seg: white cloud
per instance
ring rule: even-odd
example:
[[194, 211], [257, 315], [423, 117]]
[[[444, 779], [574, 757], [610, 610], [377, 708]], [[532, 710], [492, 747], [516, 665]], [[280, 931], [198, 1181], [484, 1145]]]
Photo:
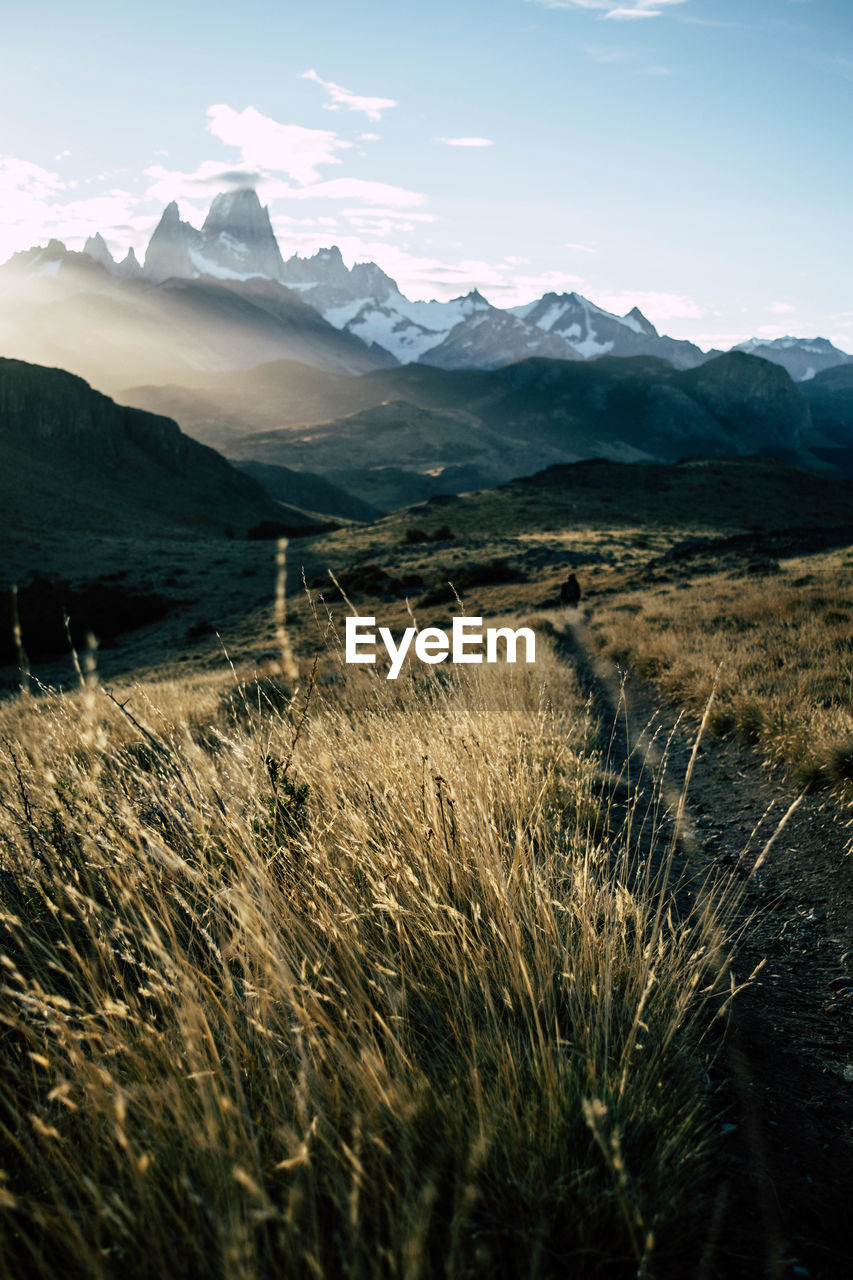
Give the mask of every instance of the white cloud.
[[278, 197], [287, 197], [297, 199], [310, 199], [315, 198], [349, 200], [361, 200], [370, 205], [382, 205], [408, 209], [423, 204], [426, 200], [426, 195], [386, 183], [355, 178], [338, 178], [299, 188], [273, 188], [270, 193]]
[[769, 309], [771, 313], [780, 315], [797, 313], [797, 307], [787, 303], [779, 301], [775, 301], [769, 304]]
[[758, 326], [755, 335], [771, 339], [790, 336], [790, 328], [785, 324], [766, 324]]
[[64, 182], [58, 174], [9, 155], [0, 157], [0, 262], [14, 253], [57, 237], [73, 249], [81, 248], [86, 238], [98, 231], [102, 232], [113, 251], [122, 255], [153, 227], [151, 216], [138, 214], [139, 199], [135, 193], [116, 188], [88, 198], [68, 201], [66, 196], [76, 184]]
[[441, 137], [437, 139], [438, 142], [455, 147], [472, 148], [489, 147], [494, 145], [492, 140], [482, 137], [472, 136], [455, 138]]
[[166, 204], [173, 200], [186, 200], [195, 201], [206, 198], [226, 188], [237, 185], [257, 185], [262, 175], [255, 171], [228, 170], [226, 162], [204, 161], [192, 172], [167, 169], [160, 165], [151, 166], [144, 171], [146, 176], [152, 180], [146, 192], [146, 197], [161, 204]]
[[2, 155], [0, 159], [0, 260], [4, 260], [14, 252], [28, 248], [46, 238], [44, 229], [51, 225], [55, 207], [52, 202], [57, 195], [68, 187], [58, 174], [11, 155]]
[[713, 348], [721, 350], [726, 350], [747, 340], [753, 335], [748, 331], [744, 329], [738, 331], [718, 332], [720, 331], [699, 332], [691, 331], [690, 338], [695, 344], [706, 350]]
[[536, 274], [516, 275], [497, 289], [497, 305], [504, 307], [519, 305], [539, 297], [548, 292], [562, 293], [573, 289], [583, 283], [582, 278], [574, 274], [554, 270]]
[[320, 227], [295, 226], [291, 220], [273, 219], [284, 256], [296, 252], [307, 257], [334, 242], [340, 249], [346, 263], [374, 261], [397, 282], [402, 292], [414, 300], [446, 300], [466, 294], [476, 287], [498, 306], [506, 307], [529, 301], [550, 290], [563, 291], [581, 283], [577, 276], [553, 270], [538, 274], [517, 275], [519, 261], [510, 257], [497, 262], [470, 258], [451, 259], [427, 256], [412, 251], [406, 244], [384, 238], [384, 230], [373, 226], [335, 233], [333, 237]]
[[207, 109], [209, 132], [225, 144], [240, 149], [242, 164], [248, 167], [284, 173], [297, 182], [310, 183], [319, 180], [318, 166], [341, 163], [336, 152], [348, 148], [351, 144], [330, 131], [283, 124], [263, 115], [251, 106], [239, 113], [226, 104], [214, 104]]
[[635, 8], [618, 8], [612, 9], [603, 15], [605, 19], [612, 20], [633, 20], [651, 18], [661, 16], [662, 10], [658, 9], [643, 7]]
[[376, 207], [351, 207], [341, 209], [341, 216], [348, 217], [356, 216], [364, 218], [405, 217], [408, 222], [435, 222], [439, 220], [436, 215], [422, 212], [412, 212], [410, 208], [406, 208], [405, 213], [401, 214], [399, 209]]
[[332, 82], [321, 79], [314, 68], [302, 73], [302, 78], [315, 82], [329, 93], [331, 101], [323, 105], [327, 110], [346, 110], [364, 113], [369, 120], [379, 121], [384, 110], [390, 109], [398, 105], [397, 101], [388, 98], [361, 96]]
[[[153, 166], [144, 171], [153, 181], [145, 193], [148, 198], [164, 204], [172, 200], [191, 201], [206, 199], [224, 189], [237, 186], [254, 186], [264, 201], [289, 200], [342, 200], [363, 201], [366, 206], [381, 206], [388, 209], [408, 211], [426, 202], [425, 194], [382, 182], [353, 178], [338, 178], [296, 186], [265, 170], [229, 170], [222, 162], [205, 161], [192, 173], [168, 170], [160, 166]], [[415, 215], [423, 219], [428, 215]]]
[[632, 0], [628, 3], [621, 5], [614, 4], [611, 0], [528, 0], [526, 1], [552, 10], [587, 11], [596, 13], [599, 18], [619, 20], [630, 20], [648, 18], [661, 16], [665, 9], [685, 2], [685, 0]]
[[359, 134], [359, 140], [365, 142], [374, 142], [380, 140], [380, 135], [373, 133], [367, 132]]

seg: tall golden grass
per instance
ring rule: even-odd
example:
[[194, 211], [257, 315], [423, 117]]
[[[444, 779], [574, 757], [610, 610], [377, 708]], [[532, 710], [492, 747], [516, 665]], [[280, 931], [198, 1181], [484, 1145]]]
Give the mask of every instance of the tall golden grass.
[[714, 1044], [709, 1032], [726, 980], [721, 920], [709, 905], [679, 915], [667, 878], [667, 848], [641, 855], [633, 831], [602, 798], [603, 763], [595, 729], [571, 675], [541, 641], [535, 668], [489, 667], [405, 676], [392, 685], [361, 670], [265, 699], [270, 683], [219, 701], [172, 686], [158, 711], [157, 689], [124, 689], [111, 701], [89, 673], [79, 694], [24, 696], [1, 709], [0, 904], [0, 1277], [349, 1277], [683, 1275], [701, 1247], [715, 1118], [707, 1071]]
[[681, 589], [638, 593], [615, 606], [598, 607], [590, 624], [595, 643], [611, 656], [630, 662], [640, 673], [653, 679], [680, 702], [700, 713], [713, 686], [717, 696], [710, 728], [718, 733], [736, 732], [743, 740], [759, 744], [771, 761], [791, 767], [799, 782], [853, 785], [853, 564], [847, 552], [815, 557], [807, 574], [796, 564], [773, 576], [756, 578], [705, 577]]

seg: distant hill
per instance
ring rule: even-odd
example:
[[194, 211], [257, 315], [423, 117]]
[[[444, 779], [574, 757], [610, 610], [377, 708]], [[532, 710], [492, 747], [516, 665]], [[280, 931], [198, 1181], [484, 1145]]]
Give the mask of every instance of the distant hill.
[[829, 368], [799, 386], [810, 407], [812, 418], [812, 429], [809, 436], [809, 445], [812, 452], [848, 476], [853, 477], [853, 362]]
[[211, 535], [240, 534], [263, 518], [281, 518], [281, 508], [258, 484], [236, 470], [214, 450], [186, 436], [171, 419], [124, 406], [93, 390], [85, 381], [67, 372], [0, 358], [0, 517], [4, 546], [19, 545], [49, 528], [62, 530], [69, 540], [82, 531], [145, 533], [184, 529]]
[[753, 338], [733, 348], [780, 364], [796, 382], [808, 382], [824, 370], [851, 362], [852, 357], [835, 346], [827, 339], [819, 337], [808, 339], [790, 336], [770, 340]]
[[371, 521], [381, 514], [380, 510], [337, 486], [324, 477], [308, 471], [299, 471], [282, 466], [253, 460], [243, 461], [232, 459], [235, 468], [255, 480], [274, 499], [293, 505], [318, 518], [334, 517], [359, 522]]
[[600, 456], [616, 461], [676, 461], [687, 456], [749, 455], [760, 452], [805, 465], [823, 465], [809, 449], [810, 409], [800, 390], [780, 366], [742, 353], [726, 353], [693, 369], [677, 370], [668, 362], [651, 357], [604, 357], [583, 361], [533, 359], [492, 370], [444, 370], [415, 363], [354, 378], [328, 377], [284, 361], [234, 375], [215, 375], [195, 389], [139, 388], [127, 394], [136, 402], [177, 413], [188, 430], [215, 439], [229, 456], [318, 473], [372, 505], [386, 510], [439, 493], [453, 493], [502, 482], [552, 464]]

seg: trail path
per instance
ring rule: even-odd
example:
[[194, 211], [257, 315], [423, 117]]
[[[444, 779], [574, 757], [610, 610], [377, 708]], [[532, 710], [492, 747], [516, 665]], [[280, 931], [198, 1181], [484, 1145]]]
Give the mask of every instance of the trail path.
[[[851, 834], [826, 794], [805, 795], [791, 813], [758, 867], [755, 862], [799, 794], [781, 773], [765, 768], [756, 750], [709, 736], [699, 747], [680, 840], [682, 865], [698, 876], [728, 868], [744, 885], [740, 921], [748, 920], [733, 963], [740, 983], [764, 960], [764, 968], [736, 998], [718, 1083], [728, 1109], [723, 1168], [701, 1274], [702, 1280], [811, 1277], [815, 1280], [848, 1280], [853, 1274], [853, 1224], [849, 1221], [853, 1171], [853, 857], [844, 853]], [[695, 720], [682, 718], [664, 695], [633, 675], [593, 656], [582, 610], [567, 610], [558, 646], [590, 694], [606, 731], [613, 725], [611, 766], [618, 772], [627, 763], [631, 778], [650, 794], [662, 743], [668, 739], [665, 800], [675, 808], [698, 730]]]

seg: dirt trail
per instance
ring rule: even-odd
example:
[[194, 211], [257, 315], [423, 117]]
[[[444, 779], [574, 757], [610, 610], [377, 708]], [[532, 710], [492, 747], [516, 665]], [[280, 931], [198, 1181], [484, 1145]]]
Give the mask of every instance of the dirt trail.
[[[818, 1280], [847, 1280], [853, 1273], [853, 1235], [848, 1220], [853, 1171], [853, 856], [844, 854], [851, 834], [826, 794], [799, 795], [781, 773], [767, 769], [755, 749], [709, 736], [699, 746], [680, 840], [683, 865], [698, 876], [727, 869], [744, 883], [741, 919], [749, 918], [735, 957], [736, 980], [743, 982], [763, 960], [764, 968], [736, 998], [717, 1084], [728, 1109], [723, 1167], [701, 1280], [808, 1277]], [[557, 644], [591, 694], [604, 727], [614, 726], [611, 763], [617, 774], [627, 760], [632, 779], [650, 790], [661, 757], [656, 742], [667, 741], [668, 806], [678, 801], [696, 735], [696, 720], [684, 718], [655, 688], [593, 655], [582, 610], [568, 610]], [[788, 818], [758, 867], [761, 853], [786, 812]]]

